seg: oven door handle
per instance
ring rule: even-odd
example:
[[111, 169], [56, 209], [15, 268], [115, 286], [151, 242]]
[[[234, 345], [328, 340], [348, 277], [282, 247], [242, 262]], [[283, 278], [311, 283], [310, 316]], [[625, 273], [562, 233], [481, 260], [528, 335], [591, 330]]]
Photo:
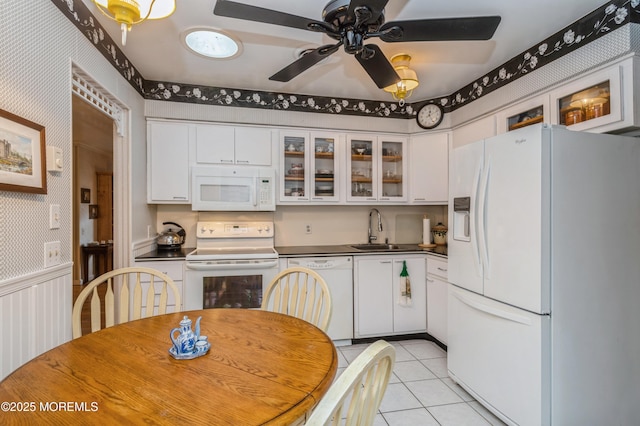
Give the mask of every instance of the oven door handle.
[[279, 262], [276, 258], [275, 260], [246, 263], [223, 263], [201, 262], [186, 262], [185, 265], [187, 269], [203, 271], [211, 270], [256, 269], [273, 268], [277, 267]]

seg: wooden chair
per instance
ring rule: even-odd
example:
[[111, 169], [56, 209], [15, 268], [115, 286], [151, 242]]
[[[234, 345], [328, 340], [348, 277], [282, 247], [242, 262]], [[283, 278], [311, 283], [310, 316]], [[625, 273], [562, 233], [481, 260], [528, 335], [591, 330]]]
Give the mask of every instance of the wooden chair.
[[389, 381], [395, 361], [395, 348], [383, 340], [379, 340], [372, 344], [354, 360], [334, 382], [328, 391], [313, 410], [305, 425], [318, 426], [343, 424], [347, 425], [370, 426], [373, 422]]
[[[175, 302], [176, 312], [180, 310], [181, 304], [180, 291], [171, 278], [167, 275], [154, 269], [143, 267], [125, 267], [108, 272], [94, 279], [80, 292], [74, 304], [72, 316], [73, 338], [81, 337], [82, 333], [82, 313], [83, 305], [90, 295], [91, 333], [102, 329], [102, 318], [104, 317], [105, 328], [115, 324], [166, 313], [169, 291], [172, 291]], [[120, 285], [118, 295], [114, 294], [114, 283], [116, 279]], [[143, 299], [147, 303], [143, 313]], [[100, 301], [103, 294], [105, 299]], [[104, 314], [101, 310], [104, 305]], [[158, 309], [153, 309], [156, 304]], [[158, 302], [155, 297], [159, 296]]]
[[332, 303], [330, 291], [326, 283], [320, 275], [311, 269], [300, 267], [291, 267], [279, 273], [271, 282], [263, 295], [262, 309], [291, 315], [309, 322], [326, 332], [328, 328], [332, 311]]

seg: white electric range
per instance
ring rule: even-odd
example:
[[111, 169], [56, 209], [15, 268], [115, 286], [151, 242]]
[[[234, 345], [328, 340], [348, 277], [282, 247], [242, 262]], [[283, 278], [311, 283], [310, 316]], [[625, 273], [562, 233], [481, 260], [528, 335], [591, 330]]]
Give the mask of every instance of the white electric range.
[[219, 308], [259, 308], [262, 302], [262, 292], [278, 272], [278, 254], [274, 248], [274, 223], [269, 221], [251, 222], [233, 221], [223, 222], [197, 222], [196, 249], [186, 256], [183, 301], [184, 310]]

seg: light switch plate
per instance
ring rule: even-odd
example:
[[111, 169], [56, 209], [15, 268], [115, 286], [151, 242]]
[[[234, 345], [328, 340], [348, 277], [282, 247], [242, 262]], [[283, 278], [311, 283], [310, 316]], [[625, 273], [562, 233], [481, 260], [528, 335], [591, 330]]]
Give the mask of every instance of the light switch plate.
[[50, 204], [50, 215], [49, 219], [50, 229], [59, 229], [60, 227], [60, 205], [56, 204], [52, 204], [51, 206]]
[[61, 249], [60, 241], [53, 241], [44, 243], [44, 267], [46, 268], [54, 266], [60, 264], [61, 260], [60, 261], [61, 255], [60, 253]]

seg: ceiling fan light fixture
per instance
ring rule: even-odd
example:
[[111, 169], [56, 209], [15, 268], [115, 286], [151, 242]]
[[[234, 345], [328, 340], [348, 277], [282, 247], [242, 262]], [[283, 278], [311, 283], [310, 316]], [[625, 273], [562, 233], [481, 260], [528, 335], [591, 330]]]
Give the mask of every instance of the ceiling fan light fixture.
[[92, 0], [101, 13], [110, 19], [119, 23], [122, 31], [122, 46], [126, 45], [126, 33], [131, 30], [131, 26], [145, 21], [149, 19], [161, 19], [170, 16], [175, 10], [175, 0]]
[[393, 98], [399, 101], [401, 107], [405, 104], [405, 99], [410, 97], [414, 89], [419, 86], [419, 81], [416, 72], [409, 67], [411, 58], [411, 56], [407, 54], [399, 54], [393, 56], [390, 61], [394, 68], [400, 79], [397, 83], [383, 88], [383, 90], [392, 94]]
[[194, 28], [183, 33], [183, 39], [184, 43], [190, 50], [199, 55], [215, 59], [226, 59], [238, 56], [241, 52], [241, 43], [234, 38], [218, 30], [210, 28]]

